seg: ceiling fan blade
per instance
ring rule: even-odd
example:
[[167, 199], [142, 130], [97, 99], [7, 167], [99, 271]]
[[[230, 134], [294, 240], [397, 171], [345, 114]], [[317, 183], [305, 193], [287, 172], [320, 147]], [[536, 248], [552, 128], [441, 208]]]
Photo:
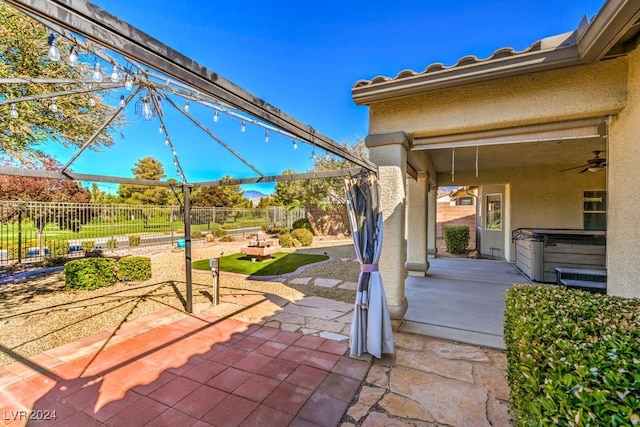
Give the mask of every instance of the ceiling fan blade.
[[590, 165], [581, 165], [579, 166], [573, 167], [561, 170], [558, 172], [563, 172], [577, 169], [582, 168], [589, 166]]
[[578, 173], [583, 173], [589, 170], [588, 166], [587, 168], [585, 168]]

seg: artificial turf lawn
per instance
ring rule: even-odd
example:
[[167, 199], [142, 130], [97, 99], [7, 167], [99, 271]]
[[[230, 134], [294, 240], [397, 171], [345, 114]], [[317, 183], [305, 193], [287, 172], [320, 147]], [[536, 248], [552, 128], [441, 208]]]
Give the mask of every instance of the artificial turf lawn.
[[[304, 254], [280, 252], [273, 254], [271, 258], [263, 261], [251, 261], [252, 257], [241, 253], [221, 257], [219, 262], [221, 271], [260, 276], [268, 276], [289, 273], [294, 271], [298, 268], [305, 265], [325, 260], [329, 258], [328, 256], [316, 254]], [[210, 270], [209, 259], [192, 262], [192, 268], [200, 270]]]

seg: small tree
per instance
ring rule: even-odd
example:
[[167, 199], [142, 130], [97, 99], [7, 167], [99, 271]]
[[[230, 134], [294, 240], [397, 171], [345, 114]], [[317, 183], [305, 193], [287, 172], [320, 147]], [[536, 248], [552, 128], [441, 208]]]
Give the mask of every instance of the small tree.
[[444, 233], [445, 243], [447, 248], [447, 252], [454, 254], [464, 254], [469, 243], [470, 237], [469, 226], [459, 226], [449, 226], [444, 228]]

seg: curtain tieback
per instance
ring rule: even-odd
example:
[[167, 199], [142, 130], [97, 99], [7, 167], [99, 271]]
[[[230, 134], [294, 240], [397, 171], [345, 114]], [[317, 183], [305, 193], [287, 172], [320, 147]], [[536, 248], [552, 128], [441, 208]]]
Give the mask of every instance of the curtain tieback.
[[379, 271], [378, 266], [378, 264], [362, 264], [361, 267], [361, 272], [368, 273], [375, 272]]

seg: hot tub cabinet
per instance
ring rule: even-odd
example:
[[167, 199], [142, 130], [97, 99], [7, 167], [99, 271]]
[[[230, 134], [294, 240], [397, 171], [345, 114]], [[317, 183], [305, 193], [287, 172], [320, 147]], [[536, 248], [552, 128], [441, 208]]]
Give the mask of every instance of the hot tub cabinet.
[[536, 229], [522, 228], [512, 231], [512, 239], [515, 243], [515, 249], [516, 267], [533, 281], [549, 283], [557, 283], [556, 267], [578, 269], [604, 270], [606, 266], [606, 232], [590, 230], [554, 229]]

